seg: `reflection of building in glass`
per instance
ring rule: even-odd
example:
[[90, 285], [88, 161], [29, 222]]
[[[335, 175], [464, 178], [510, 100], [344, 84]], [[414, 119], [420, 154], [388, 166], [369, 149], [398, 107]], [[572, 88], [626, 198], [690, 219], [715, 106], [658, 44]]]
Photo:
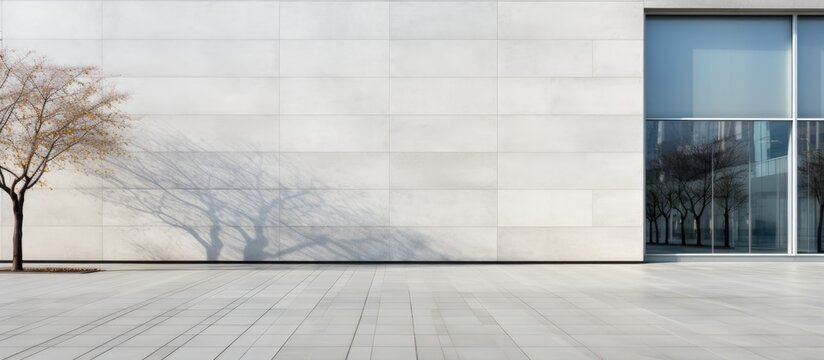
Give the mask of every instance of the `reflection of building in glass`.
[[798, 253], [816, 253], [822, 251], [824, 217], [824, 166], [824, 123], [816, 121], [798, 121], [798, 166], [799, 170], [798, 193]]
[[[822, 252], [824, 236], [824, 128], [819, 121], [824, 121], [821, 73], [824, 48], [824, 16], [648, 16], [646, 24], [647, 35], [645, 39], [646, 185], [647, 253], [792, 253], [792, 218], [797, 215], [797, 253]], [[793, 168], [797, 167], [798, 198], [790, 197]], [[792, 86], [794, 75], [797, 82], [797, 103], [793, 105]], [[797, 156], [791, 156], [792, 140], [797, 140]], [[798, 134], [793, 135], [793, 121], [797, 121]]]
[[[787, 162], [790, 123], [785, 121], [647, 121], [647, 169], [648, 195], [672, 204], [659, 206], [659, 229], [670, 229], [670, 234], [659, 235], [659, 239], [670, 239], [665, 246], [649, 246], [649, 252], [785, 252], [787, 245]], [[647, 236], [648, 241], [655, 242], [654, 233]], [[666, 217], [671, 224], [664, 224]]]

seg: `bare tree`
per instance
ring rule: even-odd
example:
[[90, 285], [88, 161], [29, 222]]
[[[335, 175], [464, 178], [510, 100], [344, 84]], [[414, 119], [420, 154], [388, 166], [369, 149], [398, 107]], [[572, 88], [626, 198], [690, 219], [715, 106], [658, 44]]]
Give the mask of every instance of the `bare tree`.
[[824, 149], [811, 149], [804, 152], [804, 156], [799, 168], [799, 178], [800, 186], [809, 189], [818, 206], [818, 216], [816, 226], [816, 239], [817, 251], [821, 253], [824, 248], [822, 241], [822, 226], [824, 223]]
[[[664, 219], [664, 244], [669, 244], [670, 236], [670, 222], [673, 212], [678, 210], [677, 207], [679, 199], [679, 191], [677, 182], [674, 180], [672, 174], [668, 173], [668, 167], [661, 157], [654, 159], [653, 163], [648, 165], [647, 176], [647, 192], [653, 192], [654, 203], [648, 203], [647, 206], [654, 206], [658, 216]], [[682, 242], [685, 242], [685, 234], [682, 234]]]
[[686, 245], [686, 219], [692, 214], [697, 242], [701, 246], [701, 238], [700, 219], [710, 199], [711, 189], [711, 172], [709, 166], [703, 167], [703, 160], [708, 160], [704, 153], [704, 146], [689, 145], [661, 154], [661, 162], [665, 175], [673, 185], [673, 200], [678, 204], [674, 208], [678, 215], [680, 227], [680, 235], [681, 245]]
[[125, 94], [112, 90], [99, 70], [93, 67], [58, 66], [45, 59], [28, 54], [19, 54], [9, 50], [0, 50], [0, 120], [0, 187], [10, 198], [14, 217], [12, 270], [22, 270], [23, 253], [22, 248], [24, 206], [27, 192], [40, 183], [43, 177], [49, 170], [67, 167], [90, 168], [91, 163], [122, 151], [124, 140], [122, 132], [129, 124], [130, 117], [117, 108], [128, 98]]
[[688, 174], [690, 181], [685, 184], [685, 190], [684, 194], [685, 202], [694, 219], [694, 227], [696, 235], [696, 241], [698, 246], [702, 246], [702, 225], [701, 221], [705, 212], [709, 207], [712, 201], [713, 171], [717, 142], [715, 141], [710, 141], [688, 146], [683, 153], [683, 159], [688, 165]]
[[650, 180], [648, 179], [646, 188], [645, 201], [645, 216], [648, 223], [648, 232], [649, 234], [648, 243], [653, 244], [653, 235], [656, 244], [660, 242], [659, 228], [657, 222], [661, 216], [659, 204], [659, 196], [660, 194], [657, 188], [656, 180]]
[[726, 138], [719, 144], [718, 149], [715, 154], [714, 162], [715, 168], [713, 193], [715, 200], [723, 214], [723, 229], [724, 247], [731, 248], [731, 241], [730, 218], [732, 213], [743, 205], [748, 202], [749, 197], [745, 181], [747, 174], [746, 161], [741, 150], [743, 146], [738, 146], [732, 138]]
[[712, 205], [715, 168], [724, 167], [735, 157], [724, 152], [722, 145], [724, 140], [716, 139], [683, 146], [675, 150], [664, 153], [661, 157], [662, 168], [667, 178], [671, 183], [668, 187], [668, 195], [662, 198], [671, 203], [667, 206], [670, 211], [675, 210], [678, 214], [681, 226], [681, 244], [686, 245], [685, 221], [688, 216], [692, 216], [697, 245], [702, 247], [702, 220], [706, 211]]
[[658, 198], [658, 210], [664, 219], [664, 243], [669, 245], [670, 235], [670, 220], [674, 210], [675, 212], [678, 201], [677, 185], [671, 180], [665, 177], [667, 175], [663, 173], [663, 177], [658, 186], [659, 195]]

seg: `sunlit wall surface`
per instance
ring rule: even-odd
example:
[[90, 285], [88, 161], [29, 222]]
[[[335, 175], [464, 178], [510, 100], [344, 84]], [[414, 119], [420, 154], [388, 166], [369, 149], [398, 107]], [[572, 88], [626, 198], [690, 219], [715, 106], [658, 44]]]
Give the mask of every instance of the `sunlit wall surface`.
[[[2, 46], [45, 54], [61, 65], [98, 65], [119, 88], [133, 96], [124, 109], [138, 117], [130, 136], [130, 157], [111, 161], [111, 170], [103, 178], [67, 171], [49, 173], [48, 189], [33, 191], [27, 201], [24, 254], [31, 260], [184, 261], [641, 261], [643, 257], [643, 1], [377, 0], [272, 1], [3, 0], [0, 15]], [[0, 199], [0, 259], [10, 259], [11, 208]]]
[[647, 253], [787, 253], [789, 220], [788, 211], [790, 137], [792, 126], [792, 18], [788, 16], [720, 16], [710, 17], [650, 16], [647, 20], [645, 45], [646, 179], [645, 203]]

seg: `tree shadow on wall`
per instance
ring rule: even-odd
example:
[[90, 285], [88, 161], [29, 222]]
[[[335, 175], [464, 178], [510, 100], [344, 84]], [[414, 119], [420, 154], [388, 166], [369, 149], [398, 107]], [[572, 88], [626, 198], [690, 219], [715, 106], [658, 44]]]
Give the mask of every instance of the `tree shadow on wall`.
[[[281, 162], [277, 153], [256, 151], [252, 147], [239, 152], [211, 152], [186, 140], [186, 136], [167, 136], [141, 142], [131, 156], [109, 160], [110, 171], [104, 178], [106, 191], [101, 191], [114, 236], [103, 240], [122, 250], [109, 257], [138, 257], [156, 260], [202, 260], [204, 255], [208, 261], [227, 260], [262, 261], [268, 260], [345, 261], [389, 260], [393, 254], [403, 259], [413, 252], [415, 257], [431, 260], [449, 260], [440, 252], [429, 248], [430, 240], [413, 230], [391, 230], [386, 225], [387, 209], [382, 207], [384, 200], [376, 201], [363, 191], [351, 190], [333, 190], [311, 175], [313, 171], [287, 162]], [[290, 184], [299, 184], [290, 188], [282, 186], [279, 175], [290, 173]]]

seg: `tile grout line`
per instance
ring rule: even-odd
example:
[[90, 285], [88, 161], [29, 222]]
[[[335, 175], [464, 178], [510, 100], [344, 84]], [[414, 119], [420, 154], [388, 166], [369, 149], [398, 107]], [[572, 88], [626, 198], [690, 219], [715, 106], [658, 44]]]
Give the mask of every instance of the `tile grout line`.
[[[283, 299], [287, 298], [289, 294], [299, 287], [302, 283], [312, 275], [312, 273], [308, 273], [301, 281], [296, 282], [296, 284], [277, 301], [272, 304], [266, 311], [262, 312], [260, 316], [243, 331], [240, 335], [221, 351], [222, 352], [216, 356], [218, 357], [222, 354], [255, 325], [259, 321], [276, 307]], [[292, 269], [286, 269], [280, 277], [267, 280], [265, 284], [267, 288], [276, 283], [276, 281], [285, 278]], [[258, 335], [255, 341], [250, 347], [254, 347], [254, 344], [265, 334], [250, 334], [253, 335]], [[258, 293], [263, 292], [266, 288], [262, 288]], [[248, 348], [244, 353], [248, 352]]]
[[495, 44], [496, 60], [496, 115], [495, 119], [496, 133], [495, 140], [496, 158], [495, 211], [496, 209], [495, 252], [495, 259], [499, 261], [501, 260], [500, 254], [501, 240], [499, 235], [500, 223], [500, 160], [501, 156], [500, 149], [500, 79], [499, 75], [501, 66], [500, 61], [500, 37], [499, 33], [500, 13], [500, 1], [496, 0], [495, 5], [495, 18], [496, 40]]
[[[335, 283], [340, 280], [342, 276], [346, 273], [346, 269], [344, 269], [330, 286], [328, 286], [323, 296], [319, 297], [316, 303], [303, 319], [295, 330], [299, 329], [302, 324], [311, 316], [312, 312], [316, 310], [323, 300], [331, 290], [334, 284]], [[275, 359], [279, 353], [286, 347], [289, 341], [295, 334], [294, 330], [286, 339], [283, 346], [279, 348], [274, 357]], [[315, 281], [323, 275], [324, 270], [320, 270], [317, 276], [314, 277], [310, 283], [310, 284]]]
[[[369, 296], [372, 290], [377, 271], [377, 267], [372, 267], [373, 270], [369, 285], [365, 294], [363, 304], [359, 318], [354, 330], [352, 340], [347, 351], [346, 357], [348, 360], [351, 350], [354, 345], [355, 340], [358, 336], [358, 332], [361, 323], [363, 319], [366, 308], [369, 301]], [[371, 348], [370, 350], [370, 357], [371, 355]], [[354, 271], [357, 272], [357, 270]]]
[[393, 116], [392, 111], [392, 55], [392, 1], [387, 2], [387, 57], [387, 79], [388, 83], [387, 90], [387, 173], [387, 187], [388, 191], [387, 198], [387, 226], [388, 232], [387, 247], [388, 249], [387, 260], [391, 260], [393, 255], [393, 244], [394, 235], [392, 219], [392, 195], [393, 191], [392, 182], [392, 120]]
[[[82, 334], [105, 324], [122, 316], [142, 307], [156, 302], [166, 298], [166, 295], [186, 290], [190, 288], [194, 287], [214, 278], [213, 277], [198, 281], [182, 289], [178, 288], [173, 289], [141, 302], [116, 311], [107, 316], [77, 327], [74, 329], [82, 329], [88, 326], [93, 326], [92, 328], [83, 330]], [[44, 347], [41, 350], [24, 356], [24, 358], [27, 357], [32, 356], [41, 351], [45, 350], [46, 347], [41, 345], [54, 341], [63, 336], [68, 336], [68, 333], [56, 336], [39, 344], [32, 346], [11, 356], [17, 355], [29, 350], [35, 349], [38, 347]], [[60, 342], [61, 343], [78, 335], [73, 335]], [[112, 339], [113, 340], [126, 334], [121, 334]], [[138, 325], [133, 328], [141, 327]], [[58, 342], [55, 346], [60, 344]]]
[[281, 92], [281, 79], [282, 63], [281, 22], [281, 2], [277, 1], [277, 33], [278, 37], [277, 54], [277, 60], [278, 64], [277, 73], [278, 77], [277, 92], [277, 105], [278, 109], [277, 120], [277, 155], [278, 169], [277, 180], [278, 196], [277, 237], [277, 259], [282, 261], [282, 245], [281, 236], [283, 205], [283, 195], [280, 189], [283, 188], [281, 179], [282, 175], [282, 170], [283, 154], [281, 150], [282, 136], [282, 115]]
[[[173, 316], [178, 313], [178, 308], [185, 306], [191, 307], [209, 299], [211, 295], [215, 294], [222, 289], [231, 285], [233, 281], [238, 279], [234, 279], [223, 283], [204, 292], [197, 296], [190, 299], [155, 317], [154, 319], [162, 318], [168, 313], [172, 313]], [[179, 334], [154, 350], [149, 356], [153, 355], [177, 339], [187, 335], [193, 338], [198, 335], [186, 334], [194, 328], [201, 325], [205, 321], [212, 317], [216, 313], [220, 312], [224, 308], [221, 308], [211, 315], [205, 317], [203, 321], [192, 325], [185, 331]], [[141, 331], [117, 343], [116, 347], [142, 334], [163, 323], [162, 320]], [[121, 337], [129, 334], [127, 332], [113, 338], [108, 342], [104, 343], [104, 345]], [[201, 283], [212, 282], [218, 277], [210, 277]], [[183, 290], [193, 288], [201, 284], [199, 283], [192, 286], [184, 288]], [[105, 351], [94, 356], [95, 358], [105, 353]], [[145, 323], [134, 327], [138, 328], [146, 324]], [[222, 275], [228, 274], [228, 272], [224, 271]], [[101, 344], [98, 348], [104, 347]], [[86, 353], [92, 353], [90, 351]]]

